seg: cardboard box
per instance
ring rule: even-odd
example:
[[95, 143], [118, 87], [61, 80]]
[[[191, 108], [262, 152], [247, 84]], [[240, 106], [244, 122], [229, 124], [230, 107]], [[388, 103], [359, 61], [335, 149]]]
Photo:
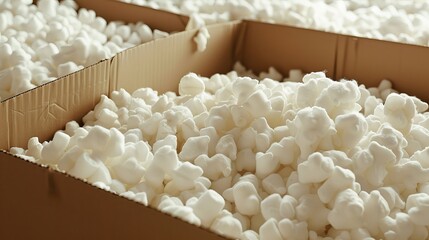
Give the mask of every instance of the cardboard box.
[[[113, 0], [93, 0], [89, 1], [85, 0], [75, 0], [79, 7], [94, 10], [98, 16], [102, 17], [109, 22], [114, 21], [121, 21], [127, 23], [132, 23], [143, 22], [151, 28], [171, 33], [184, 31], [189, 20], [189, 17], [182, 15], [169, 12], [136, 5], [129, 4]], [[37, 4], [37, 0], [35, 0], [33, 4]]]
[[[354, 37], [298, 28], [246, 21], [215, 25], [208, 27], [211, 36], [206, 52], [197, 52], [193, 41], [196, 31], [183, 32], [164, 39], [159, 39], [122, 52], [111, 60], [107, 60], [3, 102], [0, 106], [0, 149], [8, 149], [13, 146], [26, 147], [28, 139], [37, 135], [41, 141], [51, 139], [55, 131], [61, 129], [69, 120], [79, 120], [94, 107], [102, 94], [108, 94], [113, 90], [121, 88], [132, 91], [140, 87], [152, 87], [161, 93], [170, 90], [176, 91], [180, 77], [191, 71], [207, 76], [230, 71], [235, 61], [240, 61], [246, 66], [258, 73], [272, 65], [285, 75], [294, 67], [306, 72], [326, 70], [328, 76], [338, 79], [343, 77], [354, 78], [368, 86], [376, 86], [380, 80], [386, 77], [393, 81], [396, 89], [429, 100], [424, 88], [429, 69], [423, 64], [429, 57], [429, 48]], [[132, 239], [224, 239], [217, 235], [111, 193], [98, 189], [72, 177], [14, 157], [5, 152], [0, 152], [0, 239], [17, 239], [52, 238], [73, 239], [79, 238]]]
[[[44, 87], [34, 92], [33, 98], [24, 100], [17, 104], [23, 104], [26, 109], [34, 114], [47, 125], [52, 125], [58, 129], [63, 127], [63, 121], [56, 121], [56, 118], [67, 119], [73, 119], [76, 113], [72, 113], [71, 108], [83, 114], [91, 109], [94, 103], [98, 101], [101, 94], [108, 92], [109, 88], [108, 79], [109, 81], [110, 67], [112, 59], [108, 59], [100, 62], [96, 67], [90, 66], [84, 71], [61, 78], [62, 79], [70, 79], [64, 82], [61, 80], [56, 86], [58, 91], [46, 93]], [[141, 21], [148, 25], [153, 29], [157, 29], [168, 32], [177, 32], [184, 31], [189, 20], [187, 16], [172, 13], [160, 10], [125, 3], [114, 0], [75, 0], [79, 7], [93, 10], [100, 16], [109, 21], [138, 22]], [[18, 119], [16, 115], [7, 113], [11, 102], [15, 102], [17, 98], [11, 98], [0, 102], [0, 142], [9, 139], [13, 136], [21, 135], [19, 127], [23, 124], [32, 129], [40, 129], [39, 133], [44, 139], [48, 139], [51, 133], [29, 118], [25, 118], [32, 121], [22, 121], [25, 119]], [[60, 96], [66, 96], [71, 95], [76, 96], [69, 101]], [[9, 149], [5, 145], [1, 145], [0, 149]], [[49, 104], [51, 100], [55, 100], [55, 103]], [[77, 89], [82, 89], [78, 92], [73, 90]], [[93, 102], [89, 105], [83, 104]]]

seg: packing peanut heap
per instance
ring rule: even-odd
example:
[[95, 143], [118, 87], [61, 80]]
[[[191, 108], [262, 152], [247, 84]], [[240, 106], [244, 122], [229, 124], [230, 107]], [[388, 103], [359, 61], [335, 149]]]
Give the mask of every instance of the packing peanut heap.
[[82, 128], [75, 122], [68, 123], [64, 130], [57, 132], [52, 141], [40, 143], [36, 137], [29, 139], [27, 150], [12, 147], [11, 152], [38, 163], [43, 164], [85, 180], [99, 187], [158, 209], [196, 225], [208, 228], [221, 235], [238, 239], [422, 239], [428, 238], [429, 214], [429, 144], [428, 105], [415, 97], [396, 93], [387, 80], [383, 80], [378, 88], [366, 88], [355, 81], [332, 81], [322, 71], [303, 75], [297, 70], [292, 70], [288, 81], [278, 82], [283, 78], [273, 67], [266, 73], [261, 73], [262, 81], [238, 64], [235, 70], [225, 75], [216, 74], [208, 78], [191, 73], [184, 76], [179, 83], [179, 96], [171, 91], [161, 95], [149, 88], [138, 89], [131, 94], [122, 89], [112, 93], [110, 97], [103, 96], [95, 108], [84, 117]]

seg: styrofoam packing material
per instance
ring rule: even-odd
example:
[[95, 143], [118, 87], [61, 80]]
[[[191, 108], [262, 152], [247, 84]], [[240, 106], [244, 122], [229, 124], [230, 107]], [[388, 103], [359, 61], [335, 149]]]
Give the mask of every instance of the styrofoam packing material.
[[[52, 141], [40, 143], [36, 136], [28, 141], [28, 149], [10, 148], [10, 152], [41, 164], [45, 164], [87, 181], [97, 186], [153, 207], [194, 224], [208, 228], [219, 234], [238, 239], [366, 239], [424, 239], [428, 237], [429, 155], [428, 105], [416, 98], [392, 90], [384, 97], [378, 93], [393, 88], [389, 81], [383, 80], [378, 87], [369, 89], [352, 81], [332, 81], [322, 72], [304, 74], [298, 70], [291, 70], [288, 78], [283, 78], [273, 67], [257, 76], [237, 62], [234, 71], [224, 75], [217, 74], [208, 78], [191, 73], [184, 76], [178, 86], [179, 95], [170, 92], [160, 95], [152, 89], [143, 88], [129, 94], [123, 89], [113, 92], [110, 98], [104, 95], [94, 109], [83, 118], [84, 126], [80, 127], [75, 121], [67, 124], [65, 130], [56, 132]], [[273, 111], [278, 113], [270, 120]]]
[[[284, 1], [272, 0], [232, 0], [228, 1], [196, 0], [179, 0], [167, 2], [161, 0], [122, 0], [122, 1], [188, 15], [192, 18], [200, 18], [206, 25], [210, 24], [242, 19], [251, 19], [266, 22], [283, 24], [351, 35], [429, 46], [429, 31], [426, 27], [429, 22], [429, 1], [401, 1], [385, 0], [371, 1], [365, 0], [361, 1], [333, 0], [303, 0]], [[198, 46], [202, 48], [206, 41], [198, 34]], [[193, 20], [192, 29], [196, 28]]]
[[98, 17], [93, 10], [82, 9], [76, 10], [78, 5], [72, 0], [61, 1], [55, 0], [39, 0], [35, 6], [32, 1], [5, 0], [0, 2], [0, 100], [5, 99], [25, 91], [76, 71], [105, 59], [112, 57], [117, 53], [127, 48], [156, 39], [166, 37], [168, 33], [157, 30], [152, 31], [148, 26], [142, 23], [126, 24], [116, 21], [107, 23], [105, 19]]

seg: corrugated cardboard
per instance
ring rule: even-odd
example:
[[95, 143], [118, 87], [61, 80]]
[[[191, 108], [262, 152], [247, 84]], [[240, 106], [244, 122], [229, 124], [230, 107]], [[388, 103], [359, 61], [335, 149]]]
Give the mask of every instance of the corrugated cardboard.
[[[90, 110], [99, 99], [101, 94], [108, 94], [110, 91], [109, 86], [109, 79], [111, 60], [106, 60], [101, 63], [87, 68], [75, 74], [70, 75], [53, 82], [49, 87], [41, 86], [33, 90], [31, 95], [21, 94], [16, 97], [0, 103], [0, 149], [7, 149], [13, 146], [23, 145], [22, 139], [27, 139], [32, 136], [38, 136], [43, 140], [49, 139], [52, 135], [52, 131], [46, 128], [57, 129], [64, 127], [63, 123], [74, 119], [78, 116], [81, 116]], [[170, 32], [185, 30], [189, 18], [186, 16], [155, 9], [125, 3], [113, 0], [75, 0], [80, 8], [92, 9], [100, 16], [109, 21], [135, 22], [142, 21], [154, 29]]]
[[208, 48], [203, 52], [198, 52], [197, 47], [193, 40], [194, 36], [198, 33], [194, 30], [174, 35], [174, 42], [170, 39], [161, 39], [129, 49], [117, 55], [113, 60], [116, 72], [112, 75], [112, 89], [118, 89], [123, 88], [129, 91], [133, 91], [141, 86], [154, 88], [160, 92], [171, 91], [176, 91], [180, 78], [191, 71], [207, 76], [220, 72], [226, 72], [231, 70], [231, 67], [234, 63], [234, 56], [237, 41], [242, 24], [235, 22], [234, 23], [213, 25], [208, 29], [211, 35]]
[[13, 146], [25, 146], [28, 139], [33, 136], [37, 136], [41, 139], [46, 140], [52, 137], [53, 130], [63, 128], [65, 123], [74, 119], [79, 120], [78, 116], [82, 117], [89, 111], [90, 111], [99, 100], [101, 94], [107, 94], [109, 91], [110, 60], [106, 60], [99, 63], [72, 74], [68, 75], [57, 80], [21, 94], [0, 103], [0, 149], [8, 149]]
[[386, 78], [393, 82], [393, 86], [396, 90], [416, 96], [429, 103], [429, 89], [428, 85], [429, 79], [429, 47], [374, 40], [363, 38], [349, 37], [346, 42], [346, 46], [344, 64], [341, 74], [338, 74], [337, 78], [356, 79], [361, 82], [371, 86], [377, 86], [380, 80]]
[[284, 74], [288, 74], [289, 69], [300, 69], [305, 72], [318, 71], [327, 71], [328, 77], [333, 77], [335, 73], [336, 52], [338, 35], [317, 31], [293, 27], [286, 27], [281, 25], [269, 24], [254, 22], [245, 23], [246, 28], [245, 33], [240, 40], [242, 45], [240, 51], [235, 60], [239, 60], [248, 68], [256, 72], [266, 71], [271, 65]]
[[[369, 86], [376, 86], [381, 79], [387, 77], [394, 81], [394, 87], [429, 101], [423, 89], [423, 81], [428, 75], [428, 70], [423, 61], [429, 53], [429, 48], [384, 42], [291, 27], [245, 21], [208, 26], [211, 36], [206, 52], [198, 53], [193, 39], [197, 31], [182, 32], [165, 39], [161, 39], [124, 51], [109, 61], [105, 61], [59, 80], [6, 101], [0, 109], [8, 117], [1, 119], [0, 126], [13, 129], [6, 132], [8, 140], [2, 140], [0, 148], [8, 149], [11, 145], [25, 147], [29, 136], [39, 136], [41, 140], [47, 140], [70, 119], [80, 120], [87, 111], [95, 106], [100, 94], [121, 88], [132, 91], [140, 87], [152, 87], [161, 93], [170, 90], [175, 91], [181, 76], [191, 71], [207, 76], [217, 72], [224, 73], [229, 71], [237, 60], [258, 72], [274, 65], [285, 76], [290, 68], [300, 68], [306, 71], [326, 70], [328, 75], [338, 79], [343, 77], [354, 78]], [[0, 227], [0, 239], [12, 239], [16, 236], [21, 239], [61, 237], [66, 239], [85, 238], [127, 239], [142, 238], [144, 233], [154, 233], [146, 239], [221, 239], [219, 236], [110, 193], [95, 188], [81, 181], [11, 156], [4, 152], [0, 152]], [[115, 226], [122, 226], [117, 231]]]

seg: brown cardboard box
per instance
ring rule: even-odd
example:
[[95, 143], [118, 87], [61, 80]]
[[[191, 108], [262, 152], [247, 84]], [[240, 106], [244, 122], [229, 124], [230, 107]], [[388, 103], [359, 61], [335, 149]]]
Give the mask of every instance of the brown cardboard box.
[[[61, 79], [55, 86], [55, 92], [52, 92], [52, 88], [46, 88], [42, 86], [34, 90], [31, 98], [16, 102], [21, 96], [1, 102], [0, 107], [0, 137], [2, 141], [21, 135], [20, 126], [24, 125], [31, 129], [39, 129], [38, 133], [46, 139], [50, 137], [50, 131], [45, 131], [45, 126], [49, 125], [59, 129], [63, 127], [63, 119], [72, 120], [78, 111], [81, 115], [89, 111], [92, 107], [99, 99], [101, 94], [109, 92], [110, 59], [102, 61], [97, 67], [91, 66], [84, 71], [61, 78], [62, 79], [71, 79], [63, 82]], [[184, 31], [189, 20], [187, 16], [172, 13], [164, 11], [125, 3], [114, 0], [76, 0], [75, 2], [82, 8], [92, 9], [100, 16], [109, 21], [135, 22], [141, 21], [148, 25], [153, 29], [157, 29], [169, 32], [177, 32]], [[21, 104], [28, 110], [28, 114], [35, 114], [31, 117], [20, 118], [15, 114], [7, 113], [6, 108], [13, 107], [9, 110], [16, 108], [11, 105], [13, 103]], [[36, 118], [46, 123], [42, 126], [32, 120]], [[75, 97], [70, 100], [61, 96], [71, 95]], [[81, 89], [80, 93], [72, 90]], [[7, 148], [5, 144], [1, 148]], [[42, 111], [40, 106], [44, 106]], [[50, 90], [47, 94], [46, 89]], [[16, 143], [14, 143], [8, 146], [12, 146]]]
[[[98, 16], [102, 17], [108, 21], [121, 21], [127, 23], [135, 23], [140, 21], [143, 22], [152, 28], [171, 33], [184, 31], [189, 20], [189, 17], [183, 15], [171, 13], [166, 11], [158, 10], [146, 7], [128, 4], [114, 0], [93, 0], [89, 1], [83, 0], [75, 0], [79, 7], [94, 10]], [[0, 130], [0, 136], [4, 136], [5, 133]], [[6, 116], [0, 116], [0, 118], [4, 118]], [[37, 0], [34, 1], [37, 5]]]
[[[272, 65], [285, 75], [292, 68], [299, 68], [306, 72], [326, 70], [328, 76], [338, 79], [342, 77], [355, 78], [369, 86], [376, 86], [381, 79], [387, 77], [393, 81], [396, 89], [429, 100], [425, 92], [424, 83], [429, 72], [423, 61], [429, 58], [429, 48], [371, 40], [291, 27], [246, 21], [208, 26], [211, 36], [206, 52], [197, 52], [193, 41], [196, 31], [181, 32], [165, 39], [159, 39], [122, 52], [111, 60], [107, 60], [1, 103], [0, 108], [0, 121], [1, 131], [0, 148], [8, 149], [12, 146], [25, 147], [30, 136], [37, 136], [42, 140], [48, 140], [70, 120], [80, 120], [97, 102], [101, 94], [109, 94], [112, 90], [122, 88], [132, 91], [139, 87], [152, 87], [161, 93], [170, 90], [176, 90], [180, 77], [191, 71], [207, 76], [230, 71], [235, 61], [240, 61], [246, 66], [258, 72]], [[0, 239], [34, 239], [51, 238], [74, 239], [78, 238], [135, 239], [223, 239], [218, 236], [201, 228], [196, 227], [147, 207], [96, 188], [69, 176], [14, 157], [4, 152], [0, 152]]]

